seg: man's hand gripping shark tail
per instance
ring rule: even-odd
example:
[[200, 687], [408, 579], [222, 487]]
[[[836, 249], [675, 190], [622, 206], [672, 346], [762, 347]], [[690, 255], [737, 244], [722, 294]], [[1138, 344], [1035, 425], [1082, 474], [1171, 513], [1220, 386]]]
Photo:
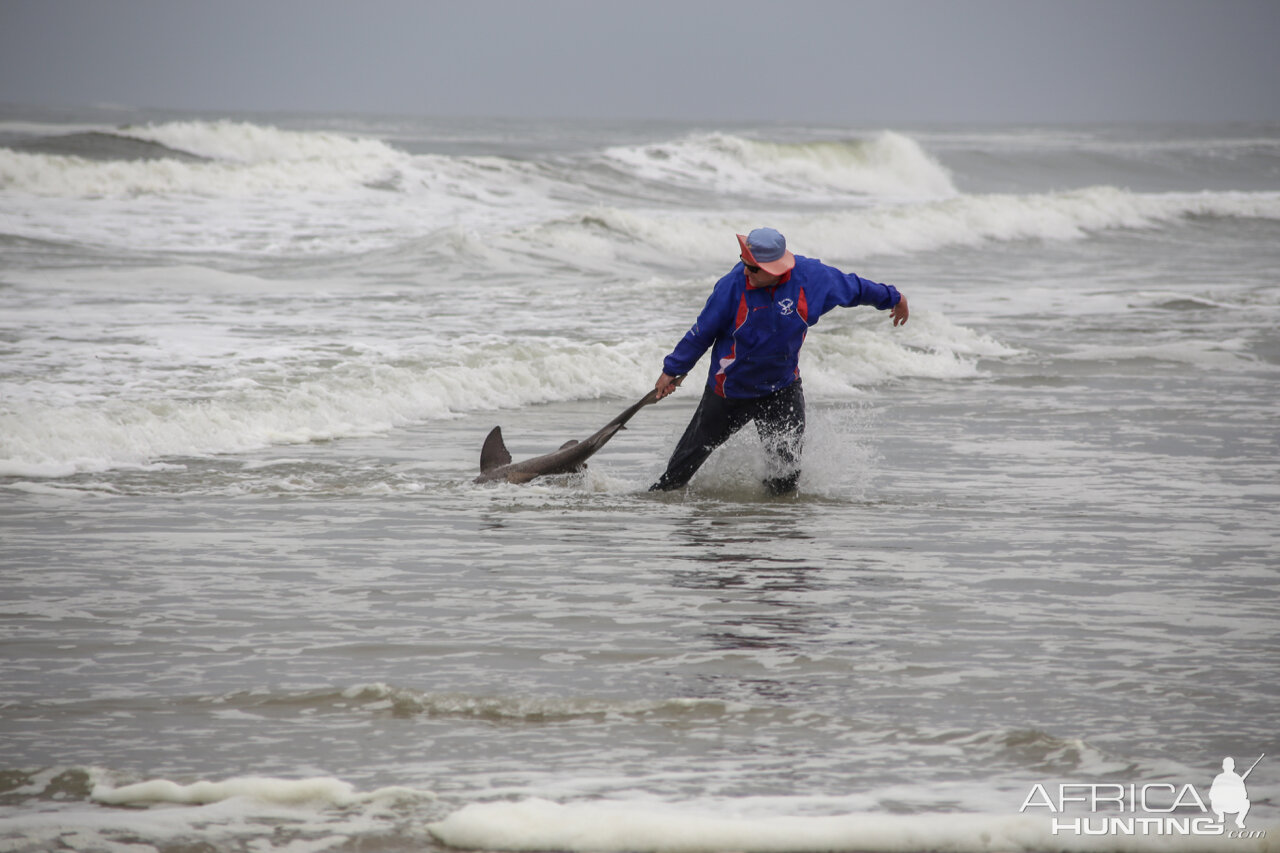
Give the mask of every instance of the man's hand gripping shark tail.
[[[659, 391], [655, 388], [584, 441], [570, 440], [554, 452], [515, 463], [504, 443], [500, 426], [495, 426], [485, 440], [481, 454], [481, 473], [473, 482], [480, 483], [499, 481], [521, 484], [540, 476], [574, 473], [584, 470], [586, 461], [610, 440], [641, 408], [659, 400]], [[673, 379], [672, 386], [678, 386], [685, 376]]]

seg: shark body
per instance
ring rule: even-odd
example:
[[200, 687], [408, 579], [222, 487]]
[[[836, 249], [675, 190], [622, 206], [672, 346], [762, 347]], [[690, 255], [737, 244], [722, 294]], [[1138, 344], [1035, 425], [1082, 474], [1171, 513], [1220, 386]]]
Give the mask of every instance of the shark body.
[[554, 452], [514, 463], [504, 443], [500, 426], [495, 426], [484, 442], [481, 454], [481, 473], [473, 482], [480, 483], [499, 481], [521, 484], [540, 476], [573, 473], [583, 470], [587, 459], [607, 443], [641, 408], [657, 401], [657, 389], [651, 391], [585, 440], [570, 440]]

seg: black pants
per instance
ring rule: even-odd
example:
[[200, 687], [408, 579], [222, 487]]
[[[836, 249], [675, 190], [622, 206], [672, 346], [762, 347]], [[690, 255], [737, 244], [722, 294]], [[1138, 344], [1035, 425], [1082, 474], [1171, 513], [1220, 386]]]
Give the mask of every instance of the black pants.
[[720, 397], [707, 387], [692, 419], [672, 454], [666, 470], [650, 490], [671, 490], [684, 486], [716, 448], [749, 422], [754, 421], [769, 458], [770, 476], [763, 482], [772, 494], [785, 494], [795, 490], [800, 474], [800, 457], [805, 425], [805, 406], [801, 382], [797, 380], [791, 385], [760, 398], [736, 399]]

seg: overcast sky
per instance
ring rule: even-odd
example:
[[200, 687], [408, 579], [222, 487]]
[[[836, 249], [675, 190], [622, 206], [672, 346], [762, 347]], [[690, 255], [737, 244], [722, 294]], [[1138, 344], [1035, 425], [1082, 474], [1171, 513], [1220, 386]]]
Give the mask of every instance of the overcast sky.
[[0, 0], [0, 103], [44, 106], [116, 105], [218, 111], [368, 112], [437, 116], [471, 116], [793, 120], [812, 122], [1167, 121], [1280, 120], [1280, 0], [625, 0]]

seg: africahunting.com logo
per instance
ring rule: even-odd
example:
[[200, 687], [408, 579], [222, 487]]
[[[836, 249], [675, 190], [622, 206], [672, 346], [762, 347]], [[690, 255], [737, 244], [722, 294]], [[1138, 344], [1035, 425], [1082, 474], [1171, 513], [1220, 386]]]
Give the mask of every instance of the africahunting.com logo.
[[1040, 809], [1051, 818], [1053, 835], [1072, 834], [1083, 836], [1121, 835], [1138, 836], [1225, 836], [1233, 838], [1265, 838], [1266, 830], [1248, 830], [1245, 820], [1251, 806], [1245, 781], [1266, 754], [1262, 754], [1243, 774], [1236, 774], [1234, 758], [1223, 758], [1221, 772], [1214, 777], [1205, 798], [1190, 782], [1180, 786], [1168, 783], [1129, 784], [1111, 783], [1062, 783], [1048, 786], [1036, 783], [1024, 799], [1018, 813], [1035, 813]]

